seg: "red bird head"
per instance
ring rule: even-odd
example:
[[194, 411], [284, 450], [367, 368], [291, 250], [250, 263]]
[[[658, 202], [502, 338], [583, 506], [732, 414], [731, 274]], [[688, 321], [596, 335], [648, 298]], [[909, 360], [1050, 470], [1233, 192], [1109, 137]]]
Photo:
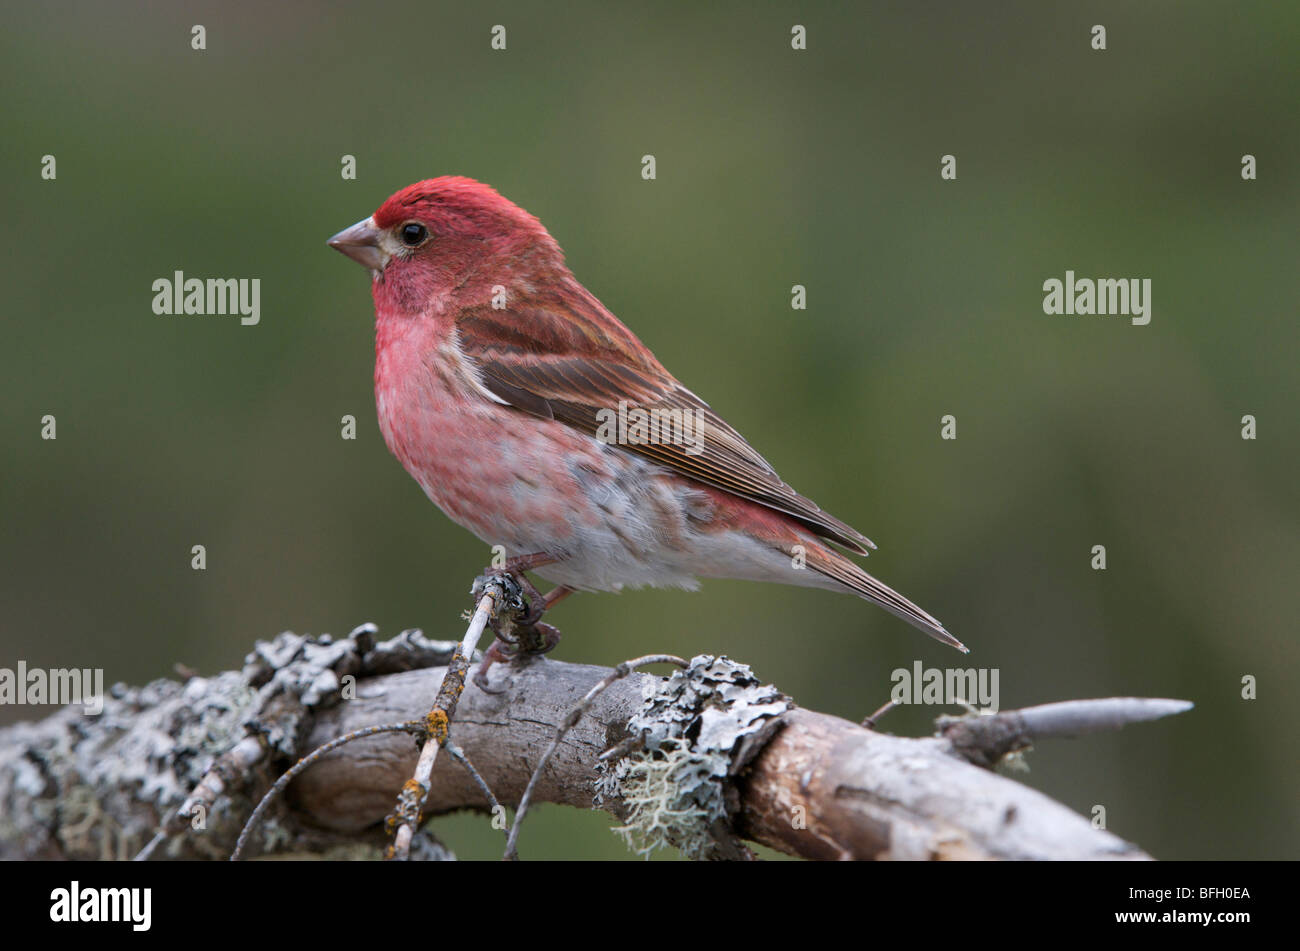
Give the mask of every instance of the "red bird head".
[[484, 184], [461, 176], [446, 176], [417, 182], [395, 193], [370, 217], [335, 235], [327, 243], [372, 271], [376, 302], [409, 314], [427, 311], [430, 304], [454, 298], [462, 304], [498, 284], [506, 284], [508, 275], [513, 281], [545, 280], [566, 272], [560, 248], [537, 219]]

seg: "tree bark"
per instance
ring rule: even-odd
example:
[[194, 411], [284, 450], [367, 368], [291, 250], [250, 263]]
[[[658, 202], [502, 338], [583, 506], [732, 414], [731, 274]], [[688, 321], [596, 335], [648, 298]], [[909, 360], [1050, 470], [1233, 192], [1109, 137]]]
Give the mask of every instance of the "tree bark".
[[[277, 674], [268, 679], [264, 655], [242, 673], [116, 689], [99, 718], [68, 707], [37, 723], [0, 729], [0, 858], [122, 858], [135, 853], [180, 806], [220, 753], [249, 734], [262, 738], [266, 755], [243, 776], [227, 776], [200, 830], [187, 822], [171, 835], [155, 857], [224, 858], [259, 795], [288, 764], [326, 741], [362, 727], [423, 718], [446, 670], [441, 666], [384, 673], [364, 644], [352, 651], [345, 641], [331, 643], [325, 668], [359, 673], [354, 698], [338, 702], [319, 676], [295, 709]], [[757, 739], [738, 774], [728, 779], [732, 829], [740, 836], [793, 855], [818, 859], [1144, 859], [1145, 853], [1032, 789], [966, 761], [944, 737], [902, 738], [881, 734], [838, 718], [791, 706]], [[290, 785], [288, 795], [258, 836], [268, 850], [321, 852], [342, 847], [376, 849], [383, 842], [382, 825], [419, 754], [411, 735], [397, 733], [360, 739], [328, 754]], [[503, 804], [514, 806], [564, 717], [610, 669], [544, 660], [509, 669], [508, 689], [498, 696], [467, 686], [450, 733]], [[560, 744], [534, 792], [534, 800], [592, 809], [598, 780], [608, 793], [610, 770], [597, 767], [600, 753], [628, 738], [628, 720], [645, 710], [645, 699], [665, 678], [635, 672], [606, 689]], [[425, 815], [488, 807], [483, 793], [460, 764], [447, 755], [435, 767]], [[605, 795], [599, 805], [621, 821], [630, 810], [620, 795]], [[521, 836], [523, 857], [528, 857], [526, 821]], [[498, 667], [493, 683], [506, 680]]]

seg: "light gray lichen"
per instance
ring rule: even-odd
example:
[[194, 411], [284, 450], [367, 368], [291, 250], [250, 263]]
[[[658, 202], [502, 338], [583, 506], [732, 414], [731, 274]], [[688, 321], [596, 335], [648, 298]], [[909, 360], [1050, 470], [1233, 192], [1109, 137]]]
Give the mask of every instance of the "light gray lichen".
[[626, 823], [615, 829], [635, 852], [642, 855], [671, 844], [693, 860], [739, 856], [744, 850], [729, 830], [739, 804], [731, 780], [743, 770], [780, 726], [782, 716], [793, 704], [774, 687], [760, 682], [749, 667], [722, 657], [699, 655], [648, 694], [641, 710], [626, 724], [630, 737], [639, 738], [639, 746], [602, 771], [597, 783], [597, 802], [620, 797], [627, 808]]
[[[16, 724], [0, 732], [0, 858], [128, 858], [153, 836], [161, 821], [177, 811], [217, 758], [250, 734], [260, 736], [275, 758], [291, 762], [307, 752], [301, 747], [317, 711], [340, 703], [342, 679], [445, 664], [456, 644], [428, 640], [418, 631], [407, 631], [377, 646], [374, 626], [366, 623], [342, 639], [285, 633], [255, 646], [242, 671], [178, 681], [158, 680], [141, 687], [112, 686], [99, 716], [86, 716], [79, 706], [66, 707], [39, 722]], [[161, 853], [174, 858], [225, 858], [253, 805], [250, 797], [259, 791], [240, 777], [203, 818], [203, 830], [174, 835]], [[272, 849], [292, 844], [294, 830], [280, 827], [271, 815], [264, 833]]]

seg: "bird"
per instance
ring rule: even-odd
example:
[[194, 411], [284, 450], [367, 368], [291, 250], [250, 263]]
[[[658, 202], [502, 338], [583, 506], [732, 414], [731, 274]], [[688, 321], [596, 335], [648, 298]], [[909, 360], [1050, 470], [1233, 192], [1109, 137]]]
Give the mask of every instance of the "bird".
[[[326, 243], [369, 270], [375, 315], [375, 395], [378, 423], [387, 447], [438, 508], [485, 543], [509, 554], [503, 570], [524, 583], [530, 601], [528, 623], [574, 591], [611, 591], [648, 586], [696, 589], [700, 578], [727, 578], [808, 586], [857, 595], [964, 653], [968, 649], [935, 617], [869, 574], [850, 558], [877, 548], [866, 536], [791, 488], [731, 425], [665, 368], [654, 355], [567, 267], [563, 250], [538, 219], [484, 183], [462, 176], [441, 176], [412, 184], [391, 195], [373, 214], [330, 238]], [[495, 642], [476, 680], [485, 683], [487, 665], [515, 653]], [[523, 572], [528, 570], [557, 586], [539, 599]], [[553, 648], [559, 631], [541, 624], [545, 638], [536, 653]]]

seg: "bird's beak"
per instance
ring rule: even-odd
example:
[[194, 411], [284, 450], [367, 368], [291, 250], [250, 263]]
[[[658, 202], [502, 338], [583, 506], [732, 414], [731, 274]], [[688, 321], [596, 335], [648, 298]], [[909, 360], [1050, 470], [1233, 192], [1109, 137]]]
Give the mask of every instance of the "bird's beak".
[[338, 233], [328, 240], [329, 245], [375, 273], [382, 272], [390, 256], [381, 245], [380, 240], [384, 233], [375, 226], [372, 216]]

